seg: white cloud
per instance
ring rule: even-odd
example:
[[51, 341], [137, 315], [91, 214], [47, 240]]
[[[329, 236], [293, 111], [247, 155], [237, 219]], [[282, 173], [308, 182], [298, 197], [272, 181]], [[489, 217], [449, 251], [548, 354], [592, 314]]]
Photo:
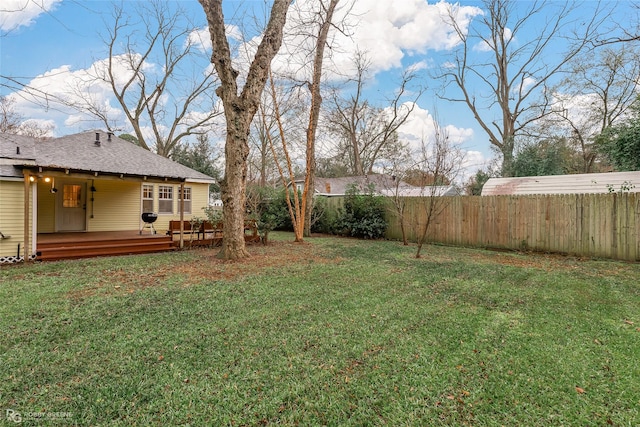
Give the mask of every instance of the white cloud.
[[408, 54], [423, 54], [430, 50], [445, 50], [453, 48], [460, 43], [459, 37], [452, 27], [447, 23], [447, 17], [450, 10], [455, 14], [456, 20], [465, 32], [472, 18], [477, 15], [482, 13], [479, 8], [467, 6], [457, 6], [441, 1], [430, 5], [426, 0], [400, 0], [396, 1], [358, 0], [355, 4], [353, 15], [359, 18], [359, 24], [356, 28], [353, 37], [356, 44], [371, 56], [372, 65], [375, 70], [385, 70], [401, 66], [401, 60]]
[[520, 92], [524, 92], [533, 86], [537, 81], [535, 78], [531, 77], [527, 77], [523, 79], [519, 89]]
[[[204, 27], [191, 32], [188, 36], [185, 44], [191, 45], [204, 52], [210, 52], [212, 49], [212, 45], [210, 33], [208, 27]], [[243, 36], [239, 27], [230, 24], [225, 26], [227, 37], [230, 39], [237, 42], [242, 42]]]
[[410, 65], [406, 68], [406, 71], [410, 73], [414, 73], [429, 68], [429, 64], [426, 60], [422, 60], [420, 61]]
[[[479, 151], [465, 149], [464, 145], [472, 140], [474, 136], [473, 129], [467, 128], [459, 128], [452, 124], [447, 124], [441, 123], [441, 127], [447, 135], [451, 143], [459, 148], [463, 153], [463, 158], [460, 172], [456, 179], [456, 183], [462, 183], [479, 169], [483, 167], [487, 164], [487, 160], [483, 153]], [[435, 137], [435, 131], [433, 117], [429, 111], [415, 104], [414, 109], [405, 123], [398, 130], [400, 140], [409, 144], [410, 148], [417, 151], [421, 149], [422, 145], [422, 141], [429, 142]]]
[[[425, 0], [398, 0], [394, 1], [364, 0], [353, 0], [340, 4], [334, 16], [334, 25], [345, 28], [344, 34], [332, 28], [329, 35], [329, 49], [325, 49], [325, 75], [335, 77], [353, 71], [353, 59], [356, 51], [365, 52], [370, 62], [370, 72], [374, 75], [379, 72], [402, 67], [403, 58], [424, 54], [430, 50], [448, 50], [461, 43], [457, 33], [447, 22], [449, 11], [453, 13], [462, 31], [466, 31], [473, 17], [483, 13], [479, 8], [448, 3], [444, 1], [432, 4]], [[293, 74], [297, 79], [309, 78], [314, 39], [308, 36], [310, 31], [317, 31], [309, 23], [318, 5], [317, 0], [295, 0], [294, 4], [290, 7], [284, 32], [285, 36], [279, 53], [272, 63], [275, 72]], [[257, 36], [239, 45], [234, 65], [241, 73], [245, 73], [261, 39]], [[190, 34], [189, 41], [204, 50], [211, 49], [210, 36], [205, 28]], [[229, 26], [227, 32], [229, 38], [236, 41], [241, 40], [239, 27]], [[413, 65], [418, 70], [427, 67], [426, 61], [418, 61]]]
[[[113, 94], [109, 84], [96, 78], [104, 74], [107, 64], [107, 60], [98, 60], [86, 69], [73, 70], [69, 65], [64, 65], [37, 76], [28, 83], [25, 88], [10, 95], [16, 102], [15, 107], [17, 111], [27, 119], [42, 119], [53, 120], [66, 131], [71, 129], [84, 130], [90, 128], [105, 126], [93, 117], [78, 110], [84, 106], [91, 105], [101, 110], [112, 122], [123, 123], [124, 117], [123, 113], [119, 106], [113, 106]], [[125, 57], [114, 57], [116, 83], [121, 86], [130, 77], [131, 73], [127, 68]]]
[[[407, 120], [398, 130], [400, 139], [410, 144], [413, 149], [420, 149], [423, 140], [427, 142], [433, 139], [435, 135], [434, 118], [428, 110], [422, 108], [418, 105], [415, 105]], [[473, 130], [469, 128], [459, 128], [452, 124], [447, 124], [441, 123], [440, 126], [447, 135], [452, 144], [460, 146], [469, 141], [473, 138], [474, 134]]]
[[[110, 84], [105, 81], [108, 59], [94, 61], [87, 69], [74, 70], [67, 64], [46, 72], [29, 81], [23, 89], [8, 96], [15, 101], [15, 110], [26, 119], [46, 120], [53, 133], [59, 131], [63, 134], [97, 128], [104, 128], [105, 124], [85, 111], [90, 107], [99, 111], [108, 118], [110, 126], [124, 132], [131, 132], [131, 127], [120, 105], [114, 97]], [[132, 58], [126, 55], [113, 56], [112, 70], [117, 87], [122, 87], [132, 76], [130, 59], [137, 63], [142, 58], [136, 54]], [[160, 66], [145, 62], [142, 67], [150, 82], [155, 72], [159, 72]], [[192, 123], [203, 118], [208, 112], [190, 111], [183, 123]], [[171, 96], [177, 94], [165, 92], [158, 101], [160, 105], [170, 105], [172, 101]], [[150, 128], [145, 131], [145, 135], [155, 138]], [[164, 131], [166, 127], [162, 123], [159, 127]], [[211, 127], [216, 128], [219, 122]], [[51, 122], [56, 123], [52, 128]], [[142, 122], [143, 126], [149, 123]]]
[[0, 7], [0, 30], [7, 32], [17, 29], [23, 26], [28, 26], [34, 23], [41, 14], [49, 12], [58, 4], [63, 0], [2, 0]]
[[[490, 52], [495, 50], [493, 44], [493, 40], [483, 40], [474, 46], [473, 50], [480, 52]], [[504, 32], [504, 38], [505, 42], [510, 43], [513, 36], [511, 29], [505, 27]]]

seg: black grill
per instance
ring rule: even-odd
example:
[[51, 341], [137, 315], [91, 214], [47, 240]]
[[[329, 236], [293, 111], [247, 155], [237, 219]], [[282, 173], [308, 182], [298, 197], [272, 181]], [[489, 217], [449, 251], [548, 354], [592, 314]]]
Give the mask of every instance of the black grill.
[[142, 213], [142, 219], [145, 223], [150, 224], [154, 223], [157, 220], [158, 216], [156, 213], [150, 212], [144, 212], [146, 213]]
[[140, 234], [142, 234], [143, 230], [148, 227], [150, 230], [152, 234], [156, 234], [156, 231], [153, 225], [153, 223], [157, 220], [158, 216], [156, 213], [150, 212], [146, 212], [141, 215], [142, 220], [145, 224], [140, 231]]

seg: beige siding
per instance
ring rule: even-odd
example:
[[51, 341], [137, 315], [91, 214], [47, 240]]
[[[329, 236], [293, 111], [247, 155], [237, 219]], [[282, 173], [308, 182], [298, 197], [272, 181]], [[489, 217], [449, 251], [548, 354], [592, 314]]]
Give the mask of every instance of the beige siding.
[[[139, 223], [141, 204], [141, 184], [137, 182], [114, 180], [94, 180], [93, 184], [97, 190], [93, 195], [93, 203], [91, 200], [92, 195], [90, 190], [87, 195], [87, 231], [104, 231], [135, 230], [139, 230]], [[91, 189], [91, 182], [88, 182], [88, 189]]]
[[[17, 255], [18, 245], [20, 245], [21, 251], [21, 255], [24, 255], [23, 249], [24, 245], [24, 182], [20, 181], [0, 181], [0, 231], [6, 236], [11, 236], [7, 239], [0, 239], [0, 257], [12, 257]], [[30, 242], [31, 249], [33, 249], [33, 242]], [[33, 206], [31, 202], [30, 207], [31, 213]], [[30, 213], [30, 225], [32, 217]]]
[[[166, 233], [170, 220], [179, 220], [180, 218], [178, 207], [179, 203], [178, 197], [180, 184], [152, 183], [145, 183], [145, 184], [154, 186], [154, 212], [158, 213], [158, 187], [168, 185], [173, 187], [173, 214], [158, 214], [158, 220], [154, 223], [154, 227], [158, 233]], [[206, 219], [204, 209], [208, 204], [208, 184], [194, 183], [186, 183], [184, 188], [191, 188], [192, 196], [192, 207], [191, 214], [184, 214], [185, 221], [195, 217]], [[139, 206], [141, 206], [142, 195], [140, 186], [138, 201]], [[141, 215], [140, 208], [138, 208], [138, 219]]]
[[[86, 230], [90, 232], [95, 231], [137, 230], [139, 226], [140, 206], [140, 183], [127, 181], [113, 180], [80, 180], [76, 181], [86, 182], [87, 194], [86, 198], [87, 220]], [[50, 184], [42, 182], [38, 184], [38, 233], [51, 233], [56, 231], [56, 196], [50, 192]], [[92, 194], [89, 190], [92, 185], [96, 187], [96, 192]]]
[[52, 185], [39, 180], [38, 185], [37, 209], [38, 208], [37, 222], [38, 233], [51, 233], [55, 232], [55, 195], [50, 190]]

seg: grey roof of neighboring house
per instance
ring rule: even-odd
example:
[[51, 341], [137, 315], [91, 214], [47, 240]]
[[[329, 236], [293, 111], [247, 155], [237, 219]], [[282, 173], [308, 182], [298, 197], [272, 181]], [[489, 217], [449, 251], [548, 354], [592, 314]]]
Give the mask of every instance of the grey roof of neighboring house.
[[[350, 188], [355, 184], [360, 191], [365, 191], [369, 185], [373, 185], [377, 192], [387, 189], [395, 188], [396, 182], [394, 178], [388, 175], [376, 174], [344, 177], [334, 178], [327, 178], [315, 177], [315, 194], [327, 196], [338, 196], [345, 195]], [[304, 178], [296, 182], [304, 181]]]
[[456, 196], [460, 195], [459, 189], [452, 185], [447, 186], [437, 186], [415, 187], [408, 186], [400, 187], [396, 190], [385, 190], [381, 193], [386, 196], [413, 197], [449, 196]]
[[340, 196], [345, 195], [349, 188], [355, 184], [360, 191], [365, 191], [367, 186], [372, 184], [376, 193], [386, 196], [392, 196], [397, 195], [403, 197], [445, 196], [460, 194], [454, 186], [419, 187], [413, 186], [402, 181], [398, 182], [396, 177], [382, 174], [371, 174], [369, 175], [334, 178], [323, 178], [317, 177], [315, 180], [315, 194], [325, 196]]
[[573, 194], [606, 193], [613, 191], [620, 191], [622, 186], [629, 182], [634, 187], [627, 190], [631, 192], [640, 192], [640, 171], [632, 171], [630, 172], [619, 172], [584, 174], [562, 175], [507, 178], [491, 178], [484, 184], [481, 195], [518, 195], [541, 194]]
[[[142, 177], [152, 177], [191, 181], [214, 182], [213, 178], [112, 135], [102, 131], [90, 131], [82, 133], [39, 141], [31, 138], [14, 135], [0, 134], [0, 164], [7, 163], [25, 167], [34, 166], [51, 169], [69, 170], [73, 172], [124, 175]], [[15, 156], [17, 145], [24, 156]], [[99, 144], [96, 143], [96, 134], [99, 134]], [[3, 168], [0, 173], [8, 172]]]

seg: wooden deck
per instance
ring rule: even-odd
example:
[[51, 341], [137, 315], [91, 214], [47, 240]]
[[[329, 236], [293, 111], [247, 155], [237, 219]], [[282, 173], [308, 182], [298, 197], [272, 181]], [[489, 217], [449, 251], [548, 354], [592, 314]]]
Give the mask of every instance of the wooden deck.
[[88, 232], [37, 234], [37, 260], [53, 260], [135, 254], [168, 251], [176, 248], [169, 236], [158, 234], [141, 234], [137, 231]]
[[[164, 234], [151, 234], [147, 231], [140, 232], [136, 231], [82, 232], [60, 233], [43, 233], [37, 235], [37, 260], [43, 261], [52, 260], [69, 259], [149, 253], [175, 250], [179, 248], [179, 234], [168, 235]], [[183, 233], [183, 246], [186, 248], [202, 246], [220, 246], [222, 239], [222, 234], [213, 232], [199, 233]], [[249, 243], [260, 242], [256, 227], [245, 232], [245, 240]]]

